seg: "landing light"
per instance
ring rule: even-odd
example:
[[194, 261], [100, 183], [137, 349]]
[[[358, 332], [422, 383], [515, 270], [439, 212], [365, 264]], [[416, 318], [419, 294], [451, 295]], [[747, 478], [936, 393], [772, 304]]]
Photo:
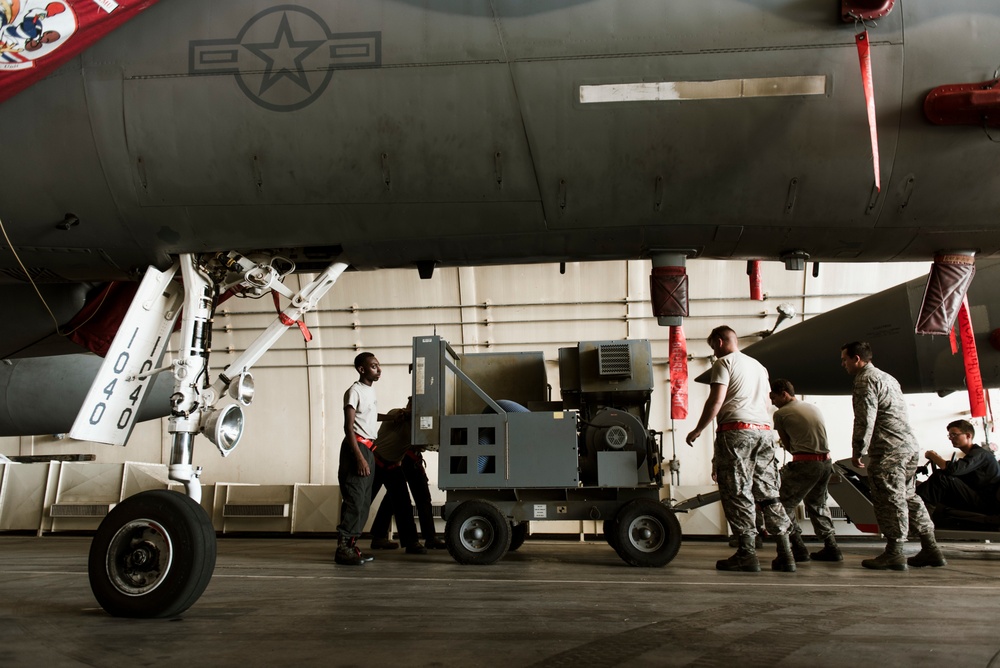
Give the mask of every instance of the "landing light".
[[223, 457], [227, 456], [237, 445], [242, 435], [244, 427], [244, 416], [242, 408], [236, 404], [230, 404], [218, 409], [209, 409], [204, 420], [202, 431], [218, 448]]
[[255, 387], [253, 378], [251, 374], [244, 372], [230, 384], [229, 389], [230, 396], [245, 406], [250, 405], [255, 392]]

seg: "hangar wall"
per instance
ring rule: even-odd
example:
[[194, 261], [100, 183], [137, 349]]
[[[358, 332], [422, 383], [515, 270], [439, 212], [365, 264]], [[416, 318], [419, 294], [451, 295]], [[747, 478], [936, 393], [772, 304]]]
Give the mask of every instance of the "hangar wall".
[[[413, 336], [436, 333], [446, 338], [457, 352], [543, 351], [553, 398], [558, 398], [558, 349], [585, 340], [648, 338], [652, 343], [655, 385], [650, 426], [664, 432], [664, 454], [681, 462], [674, 490], [680, 497], [711, 488], [711, 434], [705, 434], [693, 448], [684, 444], [684, 436], [694, 426], [708, 391], [692, 379], [709, 367], [711, 351], [703, 340], [715, 325], [730, 324], [747, 344], [774, 325], [777, 305], [787, 301], [797, 308], [796, 322], [926, 273], [927, 263], [870, 265], [824, 264], [817, 278], [806, 272], [786, 271], [779, 262], [762, 265], [765, 302], [750, 302], [745, 262], [690, 261], [691, 316], [684, 321], [689, 353], [690, 403], [688, 420], [672, 422], [669, 416], [669, 383], [667, 330], [657, 326], [649, 304], [649, 261], [567, 263], [564, 274], [553, 264], [438, 269], [430, 280], [421, 280], [413, 269], [346, 273], [306, 321], [314, 337], [308, 345], [293, 327], [254, 369], [257, 394], [247, 412], [248, 426], [242, 443], [224, 460], [207, 439], [197, 439], [194, 464], [204, 467], [204, 485], [337, 485], [337, 454], [343, 433], [342, 395], [356, 377], [351, 364], [357, 351], [370, 350], [380, 358], [384, 373], [377, 387], [381, 411], [403, 405], [410, 392], [410, 345]], [[168, 463], [171, 448], [165, 419], [138, 425], [127, 448], [118, 448], [49, 436], [0, 439], [0, 453], [9, 455], [94, 454], [98, 463]], [[223, 304], [215, 320], [212, 365], [216, 374], [274, 318], [271, 299], [233, 300]], [[909, 395], [910, 413], [923, 449], [935, 448], [950, 457], [951, 447], [942, 436], [946, 422], [968, 414], [968, 398], [959, 394], [944, 398], [933, 395]], [[820, 406], [826, 415], [835, 459], [849, 456], [852, 413], [849, 397], [804, 397]], [[718, 503], [705, 510], [698, 532], [726, 531]], [[431, 479], [436, 481], [436, 456], [427, 457]], [[839, 350], [830, 350], [828, 363], [839, 366]], [[845, 373], [845, 392], [851, 383]]]

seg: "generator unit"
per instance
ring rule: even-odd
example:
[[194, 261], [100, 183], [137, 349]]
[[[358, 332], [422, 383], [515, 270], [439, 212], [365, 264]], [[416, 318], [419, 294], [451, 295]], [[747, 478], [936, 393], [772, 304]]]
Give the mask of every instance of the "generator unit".
[[586, 342], [559, 351], [561, 401], [552, 401], [542, 353], [489, 353], [460, 355], [440, 336], [413, 338], [412, 443], [439, 452], [438, 484], [448, 495], [442, 514], [447, 522], [445, 537], [451, 555], [461, 563], [492, 563], [522, 543], [530, 520], [602, 520], [606, 539], [628, 564], [659, 567], [672, 560], [680, 546], [680, 527], [672, 508], [658, 497], [662, 486], [660, 434], [648, 428], [653, 379], [650, 344], [644, 340]]
[[647, 340], [580, 342], [576, 348], [560, 348], [559, 353], [560, 385], [564, 408], [579, 411], [579, 463], [581, 480], [584, 485], [611, 486], [632, 486], [654, 482], [659, 470], [659, 449], [654, 433], [647, 428], [653, 384], [651, 349]]

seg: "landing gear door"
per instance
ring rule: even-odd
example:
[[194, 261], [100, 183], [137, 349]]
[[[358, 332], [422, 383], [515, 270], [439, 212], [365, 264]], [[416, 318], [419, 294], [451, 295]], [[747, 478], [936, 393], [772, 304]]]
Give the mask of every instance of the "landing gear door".
[[116, 445], [125, 445], [132, 431], [139, 409], [155, 377], [150, 374], [161, 362], [182, 305], [183, 286], [173, 280], [178, 268], [176, 264], [164, 273], [150, 266], [147, 271], [69, 433], [72, 438]]

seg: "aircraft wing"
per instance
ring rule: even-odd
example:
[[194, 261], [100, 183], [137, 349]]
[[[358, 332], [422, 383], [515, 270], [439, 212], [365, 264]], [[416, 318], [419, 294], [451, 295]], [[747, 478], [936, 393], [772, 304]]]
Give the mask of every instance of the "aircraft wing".
[[[775, 333], [743, 349], [745, 353], [759, 360], [768, 370], [771, 378], [788, 378], [798, 391], [805, 394], [850, 394], [853, 381], [840, 365], [840, 346], [852, 341], [865, 340], [872, 344], [874, 364], [896, 377], [905, 393], [946, 393], [965, 390], [965, 370], [961, 353], [953, 355], [949, 336], [916, 335], [914, 328], [927, 277], [921, 277], [824, 313]], [[1000, 387], [1000, 338], [992, 327], [1000, 317], [1000, 259], [979, 262], [976, 275], [967, 294], [984, 387]]]

